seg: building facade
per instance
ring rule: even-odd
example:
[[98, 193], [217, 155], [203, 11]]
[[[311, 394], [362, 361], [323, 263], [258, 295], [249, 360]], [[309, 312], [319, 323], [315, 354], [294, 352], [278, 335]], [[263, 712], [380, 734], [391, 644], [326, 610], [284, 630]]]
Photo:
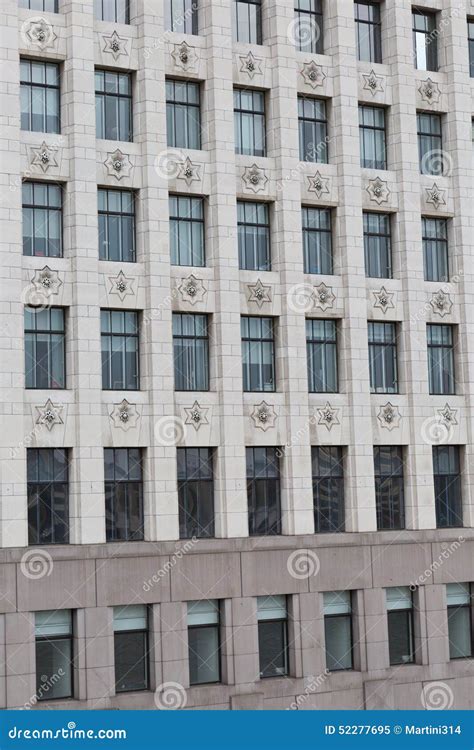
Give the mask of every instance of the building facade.
[[1, 224], [0, 643], [0, 706], [74, 708], [343, 709], [473, 707], [474, 504], [472, 491], [474, 346], [472, 244], [474, 219], [472, 145], [474, 53], [474, 3], [470, 0], [355, 2], [348, 0], [166, 0], [43, 0], [5, 0], [2, 4]]

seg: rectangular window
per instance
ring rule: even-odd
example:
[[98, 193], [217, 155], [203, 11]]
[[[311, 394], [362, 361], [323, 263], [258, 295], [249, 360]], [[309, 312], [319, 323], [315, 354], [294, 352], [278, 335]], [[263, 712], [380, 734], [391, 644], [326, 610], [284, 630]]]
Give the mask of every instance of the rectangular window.
[[297, 49], [303, 52], [310, 53], [323, 54], [323, 21], [322, 0], [295, 0], [295, 23], [292, 35], [295, 41], [295, 45]]
[[143, 493], [142, 458], [140, 448], [104, 448], [104, 455], [105, 495], [106, 541], [139, 541], [144, 539]]
[[171, 147], [193, 149], [201, 149], [200, 95], [200, 89], [197, 83], [167, 79], [166, 84], [166, 106], [167, 128], [167, 145]]
[[27, 449], [27, 484], [28, 506], [28, 545], [53, 544], [68, 544], [69, 538], [68, 454], [66, 449], [60, 448], [48, 448], [34, 449]]
[[65, 389], [65, 330], [64, 309], [56, 307], [41, 309], [43, 308], [26, 307], [24, 312], [25, 324], [25, 387], [33, 389]]
[[441, 115], [437, 114], [417, 112], [417, 126], [419, 153], [420, 173], [426, 175], [441, 176], [444, 170], [442, 150], [443, 146], [442, 141], [442, 122]]
[[122, 607], [114, 607], [113, 616], [114, 642], [115, 686], [116, 693], [136, 691], [149, 689], [148, 628], [148, 613], [146, 605], [131, 605]]
[[444, 219], [439, 219], [422, 217], [422, 234], [424, 265], [424, 278], [428, 281], [440, 281], [445, 282], [449, 281], [448, 239], [447, 234], [447, 221]]
[[288, 638], [288, 617], [286, 596], [278, 595], [274, 596], [263, 596], [257, 597], [257, 609], [259, 656], [260, 678], [277, 677], [288, 675], [289, 671]]
[[271, 270], [270, 231], [269, 208], [267, 204], [255, 202], [237, 201], [238, 238], [239, 258], [239, 267], [243, 270], [253, 270], [266, 271]]
[[139, 324], [138, 313], [133, 311], [107, 310], [101, 310], [102, 373], [102, 389], [107, 390], [139, 390]]
[[389, 654], [390, 665], [397, 665], [413, 663], [415, 650], [414, 644], [413, 608], [412, 593], [409, 587], [394, 587], [386, 589], [387, 622], [388, 626]]
[[374, 451], [374, 466], [377, 526], [377, 530], [384, 530], [405, 529], [405, 521], [404, 484], [403, 459], [403, 448], [399, 446], [375, 446]]
[[472, 610], [474, 602], [473, 597], [472, 586], [468, 583], [451, 583], [446, 585], [448, 628], [450, 659], [467, 658], [474, 656], [474, 635]]
[[208, 318], [205, 314], [195, 314], [173, 313], [173, 325], [174, 374], [176, 391], [209, 391], [209, 351]]
[[437, 31], [436, 14], [423, 11], [414, 7], [412, 12], [413, 30], [413, 44], [415, 68], [428, 71], [438, 71]]
[[428, 366], [429, 382], [429, 392], [433, 395], [450, 395], [455, 394], [454, 349], [454, 343], [453, 326], [440, 324], [427, 324], [427, 331]]
[[462, 499], [460, 457], [459, 446], [434, 446], [433, 451], [434, 485], [437, 528], [454, 528], [463, 526]]
[[326, 666], [330, 672], [353, 669], [352, 609], [351, 592], [347, 591], [334, 591], [323, 593], [324, 607], [324, 626], [325, 632]]
[[331, 209], [323, 208], [318, 208], [302, 207], [302, 225], [304, 260], [304, 273], [333, 275], [332, 229], [332, 218]]
[[333, 393], [338, 391], [337, 352], [337, 324], [335, 320], [311, 319], [306, 319], [306, 328], [309, 393]]
[[249, 521], [249, 536], [277, 535], [281, 534], [280, 474], [279, 469], [278, 449], [271, 447], [246, 448], [247, 486]]
[[20, 59], [20, 92], [21, 114], [21, 130], [49, 133], [60, 133], [60, 68], [59, 64], [26, 59]]
[[189, 661], [190, 685], [219, 683], [221, 678], [220, 631], [220, 609], [218, 600], [210, 600], [206, 601], [196, 601], [188, 602], [187, 611], [188, 637]]
[[275, 347], [273, 318], [242, 316], [241, 321], [242, 349], [243, 377], [243, 390], [249, 392], [275, 392]]
[[262, 44], [261, 0], [233, 0], [233, 21], [232, 25], [233, 41], [254, 44]]
[[201, 267], [205, 266], [204, 213], [203, 199], [174, 195], [170, 195], [169, 199], [171, 264], [179, 266], [192, 266]]
[[343, 454], [341, 447], [333, 446], [312, 447], [312, 475], [315, 525], [315, 533], [344, 532], [345, 528], [344, 487]]
[[135, 245], [135, 206], [134, 195], [132, 191], [99, 188], [98, 193], [99, 254], [101, 260], [128, 262], [136, 262]]
[[235, 153], [243, 155], [262, 156], [266, 156], [265, 133], [265, 96], [263, 92], [254, 90], [234, 89], [234, 116], [235, 138]]
[[374, 278], [392, 278], [391, 230], [390, 215], [371, 212], [363, 212], [364, 238], [364, 247], [366, 276]]
[[385, 112], [383, 108], [363, 105], [359, 105], [359, 124], [361, 168], [387, 170], [386, 143], [386, 135]]
[[469, 61], [470, 77], [474, 77], [474, 20], [468, 18], [468, 37], [469, 57]]
[[326, 104], [324, 100], [307, 97], [298, 96], [298, 117], [299, 139], [299, 157], [301, 161], [317, 163], [328, 163], [328, 130]]
[[180, 537], [181, 539], [198, 538], [214, 538], [214, 503], [213, 448], [177, 448], [177, 467]]
[[356, 30], [356, 34], [357, 56], [358, 60], [377, 63], [382, 63], [381, 26], [380, 7], [378, 3], [356, 1], [354, 4], [354, 10]]
[[131, 73], [119, 73], [108, 70], [95, 70], [96, 126], [96, 138], [118, 141], [132, 141], [132, 86]]
[[94, 0], [94, 17], [99, 20], [125, 24], [130, 24], [129, 4], [129, 0]]
[[36, 696], [39, 701], [73, 698], [73, 637], [72, 614], [71, 610], [47, 610], [35, 613], [36, 686]]
[[397, 358], [397, 331], [395, 323], [368, 322], [370, 387], [372, 393], [398, 393]]
[[19, 0], [19, 7], [22, 8], [39, 11], [57, 13], [58, 11], [58, 0]]
[[198, 0], [165, 0], [164, 4], [165, 8], [165, 31], [171, 31], [180, 34], [185, 34], [198, 35]]
[[60, 185], [46, 183], [25, 181], [22, 185], [22, 216], [23, 238], [23, 254], [27, 256], [48, 257], [62, 257], [62, 189]]

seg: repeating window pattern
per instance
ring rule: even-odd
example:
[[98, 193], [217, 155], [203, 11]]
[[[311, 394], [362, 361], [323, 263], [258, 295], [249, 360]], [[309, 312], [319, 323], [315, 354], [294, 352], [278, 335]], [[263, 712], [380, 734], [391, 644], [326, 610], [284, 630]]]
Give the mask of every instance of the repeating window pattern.
[[102, 371], [102, 386], [104, 390], [139, 390], [139, 338], [138, 313], [131, 311], [109, 310], [101, 310]]
[[326, 667], [330, 672], [353, 669], [352, 599], [350, 591], [334, 591], [323, 593], [323, 602], [326, 656]]
[[22, 216], [23, 238], [23, 254], [28, 256], [57, 257], [62, 257], [62, 190], [60, 185], [26, 181], [22, 185]]
[[296, 24], [293, 32], [296, 48], [303, 52], [321, 54], [324, 52], [323, 43], [323, 21], [322, 0], [295, 0], [295, 16]]
[[242, 316], [241, 321], [243, 374], [243, 389], [250, 392], [275, 391], [276, 384], [275, 373], [274, 326], [272, 318]]
[[166, 84], [167, 145], [171, 147], [194, 149], [201, 149], [201, 144], [200, 91], [199, 84], [195, 83], [167, 79]]
[[249, 520], [249, 536], [266, 535], [276, 535], [281, 534], [280, 472], [277, 448], [267, 447], [246, 448], [247, 485]]
[[265, 203], [238, 201], [237, 206], [239, 265], [240, 269], [265, 271], [271, 269], [270, 230], [269, 207]]
[[35, 613], [35, 642], [36, 664], [36, 696], [38, 700], [44, 700], [65, 699], [73, 697], [73, 623], [71, 610], [48, 610]]
[[301, 161], [317, 163], [328, 163], [328, 154], [329, 150], [328, 145], [328, 131], [326, 102], [324, 100], [300, 96], [298, 96], [298, 103], [299, 152], [299, 157]]
[[318, 208], [302, 207], [302, 221], [304, 264], [304, 273], [333, 275], [332, 225], [332, 214], [330, 209], [324, 208]]
[[58, 64], [22, 59], [20, 63], [20, 90], [21, 130], [48, 133], [60, 133], [60, 68]]
[[116, 693], [143, 690], [147, 690], [149, 686], [148, 639], [148, 614], [146, 605], [132, 605], [123, 607], [114, 607], [113, 619], [114, 641], [115, 687]]
[[279, 595], [275, 596], [263, 596], [257, 597], [257, 609], [259, 656], [260, 677], [264, 678], [284, 676], [288, 674], [289, 669], [288, 636], [288, 619], [287, 602], [285, 596]]
[[370, 384], [371, 392], [378, 393], [398, 393], [397, 360], [397, 331], [395, 323], [390, 323], [368, 322], [369, 350], [369, 362]]
[[386, 599], [390, 665], [397, 665], [413, 663], [415, 659], [415, 655], [413, 605], [412, 593], [409, 587], [394, 587], [386, 589]]
[[27, 449], [27, 483], [28, 505], [28, 545], [55, 544], [65, 544], [69, 542], [68, 456], [66, 449], [58, 448], [48, 448], [34, 449]]
[[474, 656], [473, 604], [474, 606], [473, 589], [472, 584], [464, 583], [452, 583], [446, 585], [449, 645], [450, 659], [468, 658]]
[[462, 496], [461, 479], [460, 456], [459, 446], [434, 446], [433, 451], [433, 460], [436, 518], [437, 528], [463, 527]]
[[313, 393], [329, 392], [333, 393], [338, 391], [337, 354], [337, 325], [335, 320], [314, 319], [306, 321], [306, 332], [307, 350], [309, 391]]
[[437, 71], [438, 67], [437, 33], [436, 14], [424, 12], [415, 8], [412, 13], [413, 27], [413, 46], [415, 67], [420, 70]]
[[428, 281], [441, 281], [445, 282], [449, 281], [449, 262], [448, 247], [447, 224], [446, 220], [422, 217], [422, 235], [424, 266], [424, 278]]
[[378, 63], [382, 62], [381, 26], [380, 7], [378, 2], [355, 2], [354, 7], [356, 30], [356, 34], [357, 54], [358, 60]]
[[177, 448], [177, 468], [180, 538], [209, 538], [214, 537], [214, 490], [213, 467], [213, 448]]
[[404, 475], [403, 470], [403, 448], [399, 446], [375, 446], [374, 451], [374, 466], [377, 524], [378, 530], [405, 529]]
[[127, 73], [119, 73], [107, 70], [95, 70], [96, 125], [96, 138], [120, 141], [132, 141], [132, 90], [131, 75]]
[[345, 528], [344, 487], [343, 454], [341, 447], [333, 446], [312, 447], [312, 473], [315, 527], [315, 533], [332, 532], [343, 532]]
[[430, 394], [449, 395], [455, 393], [454, 352], [454, 342], [453, 327], [449, 325], [437, 324], [428, 324], [427, 331], [429, 390]]
[[28, 307], [24, 311], [25, 321], [25, 380], [26, 388], [39, 389], [60, 389], [65, 388], [66, 375], [65, 370], [65, 329], [64, 312], [62, 308], [53, 307], [44, 309]]
[[233, 18], [232, 29], [234, 41], [255, 44], [262, 44], [262, 29], [261, 6], [261, 0], [233, 0]]
[[33, 10], [56, 13], [58, 12], [58, 0], [19, 0], [19, 7], [28, 9]]
[[203, 199], [175, 195], [171, 195], [169, 199], [171, 265], [205, 267], [204, 211]]
[[174, 361], [175, 391], [205, 391], [209, 389], [209, 354], [208, 321], [207, 316], [202, 314], [188, 314], [174, 313], [173, 318], [173, 339]]
[[129, 0], [94, 0], [94, 15], [97, 20], [127, 24], [130, 24]]
[[220, 628], [220, 608], [218, 600], [209, 600], [205, 601], [196, 601], [188, 602], [187, 613], [188, 637], [189, 667], [190, 685], [219, 683], [221, 679]]
[[133, 192], [125, 190], [98, 189], [99, 256], [101, 260], [129, 262], [136, 262], [135, 245], [135, 205]]
[[439, 176], [443, 174], [442, 142], [442, 121], [440, 115], [431, 113], [419, 112], [417, 115], [417, 125], [419, 154], [420, 170], [421, 174]]
[[138, 541], [144, 539], [143, 495], [142, 458], [140, 448], [104, 448], [104, 455], [105, 497], [106, 541]]
[[390, 215], [386, 214], [369, 212], [364, 212], [363, 216], [364, 238], [364, 248], [366, 276], [374, 278], [392, 278], [391, 228]]
[[386, 135], [385, 112], [383, 108], [363, 105], [359, 105], [359, 112], [360, 151], [361, 163], [361, 167], [371, 169], [376, 169], [383, 170], [387, 169], [386, 148]]
[[265, 133], [265, 96], [263, 92], [254, 90], [234, 89], [234, 115], [235, 137], [235, 152], [241, 155], [266, 156]]
[[165, 31], [172, 31], [176, 33], [182, 33], [196, 35], [198, 34], [198, 0], [165, 0], [164, 4], [165, 10]]

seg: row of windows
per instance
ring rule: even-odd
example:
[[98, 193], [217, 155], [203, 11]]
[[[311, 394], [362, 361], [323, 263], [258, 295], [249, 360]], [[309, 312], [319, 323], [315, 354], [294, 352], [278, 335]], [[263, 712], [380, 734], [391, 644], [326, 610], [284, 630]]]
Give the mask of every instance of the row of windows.
[[[67, 699], [74, 696], [74, 667], [76, 642], [74, 636], [75, 610], [37, 611], [35, 619], [37, 695], [39, 700]], [[146, 605], [113, 607], [115, 693], [151, 689], [150, 656], [153, 633], [150, 614]], [[224, 683], [225, 640], [223, 630], [225, 623], [224, 600], [200, 600], [187, 602], [187, 629], [189, 685]], [[275, 595], [256, 597], [258, 641], [259, 675], [260, 679], [291, 676], [293, 636], [292, 596]], [[327, 672], [357, 669], [359, 657], [356, 620], [357, 612], [356, 591], [332, 591], [323, 593], [324, 647]], [[409, 586], [385, 588], [385, 610], [390, 666], [416, 663], [419, 659], [419, 631], [422, 614], [418, 604], [418, 595]], [[450, 583], [446, 587], [448, 637], [450, 659], [469, 658], [473, 657], [473, 598], [472, 585], [468, 583]]]

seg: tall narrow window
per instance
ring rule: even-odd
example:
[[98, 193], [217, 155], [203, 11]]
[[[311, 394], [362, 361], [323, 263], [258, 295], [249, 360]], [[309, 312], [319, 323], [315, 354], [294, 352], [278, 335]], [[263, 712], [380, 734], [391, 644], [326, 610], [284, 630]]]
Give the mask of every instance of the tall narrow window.
[[453, 326], [440, 324], [427, 324], [427, 331], [428, 364], [429, 386], [429, 390], [430, 394], [439, 395], [451, 395], [455, 393], [454, 348], [454, 343]]
[[257, 597], [258, 636], [260, 677], [263, 678], [284, 676], [288, 674], [289, 670], [288, 639], [288, 617], [286, 596], [277, 595], [275, 596], [263, 596]]
[[363, 216], [364, 234], [364, 248], [366, 276], [374, 278], [392, 278], [391, 235], [390, 215], [386, 214], [370, 212], [364, 212]]
[[174, 360], [175, 391], [205, 391], [209, 389], [209, 344], [207, 315], [199, 314], [188, 314], [174, 313], [173, 318], [173, 338]]
[[26, 388], [39, 389], [65, 389], [65, 327], [64, 312], [62, 308], [53, 307], [44, 309], [40, 308], [26, 307], [24, 312], [25, 320], [25, 382]]
[[264, 93], [260, 91], [240, 89], [234, 89], [234, 115], [235, 137], [235, 153], [243, 155], [262, 156], [266, 156], [265, 135], [265, 97]]
[[330, 672], [353, 669], [352, 609], [351, 591], [333, 591], [324, 593], [323, 597], [324, 605], [324, 621], [326, 656], [326, 667]]
[[62, 190], [61, 185], [26, 181], [22, 185], [22, 215], [23, 237], [23, 254], [29, 256], [52, 257], [62, 257]]
[[343, 459], [342, 447], [334, 446], [321, 446], [312, 448], [312, 475], [315, 525], [315, 533], [340, 532], [345, 531], [344, 482]]
[[262, 44], [262, 28], [261, 5], [261, 0], [233, 0], [233, 18], [232, 29], [234, 41], [255, 44]]
[[19, 7], [22, 8], [46, 12], [57, 13], [58, 11], [58, 0], [19, 0]]
[[187, 34], [198, 35], [198, 4], [199, 0], [164, 0], [165, 14], [165, 31], [171, 31], [180, 34]]
[[419, 112], [417, 115], [417, 126], [419, 153], [420, 170], [421, 174], [439, 176], [443, 174], [444, 168], [444, 160], [442, 152], [442, 124], [441, 115], [430, 113]]
[[386, 599], [390, 665], [400, 665], [414, 662], [414, 637], [413, 606], [412, 593], [409, 587], [393, 587], [386, 589]]
[[337, 325], [335, 320], [311, 319], [306, 319], [306, 332], [309, 391], [313, 393], [333, 393], [338, 391], [337, 356]]
[[102, 369], [102, 389], [107, 390], [139, 390], [139, 338], [138, 313], [133, 311], [107, 310], [101, 310]]
[[144, 690], [149, 689], [148, 626], [148, 614], [146, 605], [130, 605], [122, 607], [114, 607], [113, 619], [114, 639], [115, 687], [116, 693]]
[[450, 583], [446, 587], [448, 625], [449, 647], [450, 659], [466, 658], [474, 656], [474, 644], [473, 611], [474, 601], [472, 587], [469, 583]]
[[208, 600], [206, 601], [196, 601], [188, 602], [187, 608], [189, 668], [190, 685], [219, 683], [221, 679], [220, 628], [220, 609], [218, 600]]
[[244, 391], [255, 392], [265, 391], [270, 392], [275, 390], [275, 355], [274, 326], [272, 318], [242, 316], [241, 321], [242, 344], [243, 386]]
[[237, 206], [238, 232], [239, 264], [240, 269], [266, 271], [271, 270], [270, 233], [269, 206], [265, 203], [238, 201]]
[[468, 39], [469, 57], [469, 61], [470, 77], [474, 77], [474, 19], [468, 19]]
[[132, 141], [132, 91], [131, 74], [114, 72], [109, 70], [95, 70], [96, 123], [96, 138], [120, 141]]
[[67, 450], [62, 448], [48, 448], [34, 449], [27, 449], [27, 483], [28, 505], [28, 545], [53, 544], [67, 544], [69, 540], [69, 516], [68, 463]]
[[358, 60], [378, 63], [382, 62], [381, 28], [380, 7], [378, 3], [355, 1], [354, 7], [356, 30], [356, 34], [357, 54]]
[[170, 195], [169, 200], [171, 261], [171, 265], [205, 267], [204, 217], [203, 199], [184, 196]]
[[214, 537], [214, 491], [213, 468], [213, 448], [177, 448], [177, 467], [180, 538], [209, 538]]
[[72, 614], [71, 610], [47, 610], [35, 613], [36, 686], [36, 696], [39, 701], [61, 699], [73, 698], [73, 635]]
[[21, 130], [48, 133], [60, 133], [60, 68], [58, 64], [27, 59], [20, 59], [20, 88]]
[[324, 208], [318, 208], [302, 207], [302, 221], [304, 264], [304, 273], [333, 275], [332, 231], [331, 210]]
[[412, 17], [413, 25], [413, 44], [415, 67], [420, 70], [433, 71], [437, 71], [438, 67], [437, 31], [436, 14], [423, 11], [413, 7]]
[[328, 131], [326, 105], [324, 100], [307, 97], [299, 96], [298, 101], [299, 152], [300, 160], [302, 161], [320, 163], [328, 163]]
[[280, 475], [277, 448], [267, 447], [246, 448], [248, 509], [249, 513], [249, 532], [250, 536], [267, 535], [281, 535]]
[[139, 448], [104, 448], [105, 497], [106, 541], [138, 541], [144, 539], [143, 495], [142, 456]]
[[136, 262], [135, 247], [135, 218], [134, 195], [132, 191], [125, 190], [99, 189], [98, 194], [99, 251], [99, 258], [102, 260], [128, 262]]
[[428, 281], [441, 281], [445, 282], [449, 281], [448, 239], [447, 234], [447, 223], [445, 219], [439, 219], [422, 217], [422, 234], [424, 265], [424, 278]]
[[437, 528], [454, 528], [463, 526], [462, 497], [461, 479], [460, 456], [459, 446], [434, 446], [433, 451], [434, 485]]
[[363, 105], [359, 105], [359, 120], [360, 146], [361, 168], [387, 170], [386, 147], [386, 135], [385, 112], [383, 108]]
[[369, 361], [370, 383], [371, 392], [378, 393], [398, 393], [397, 360], [397, 331], [395, 323], [390, 323], [368, 322], [369, 350]]
[[392, 530], [405, 528], [404, 477], [403, 468], [403, 448], [399, 446], [375, 446], [374, 451], [374, 466], [377, 524], [378, 530]]
[[323, 45], [323, 21], [322, 0], [295, 0], [295, 22], [293, 33], [296, 48], [303, 52], [310, 53], [323, 54], [324, 50]]
[[96, 19], [104, 21], [126, 24], [130, 24], [129, 0], [94, 0], [94, 15]]
[[193, 149], [201, 149], [200, 89], [198, 83], [175, 80], [166, 80], [166, 87], [167, 145], [171, 147]]

